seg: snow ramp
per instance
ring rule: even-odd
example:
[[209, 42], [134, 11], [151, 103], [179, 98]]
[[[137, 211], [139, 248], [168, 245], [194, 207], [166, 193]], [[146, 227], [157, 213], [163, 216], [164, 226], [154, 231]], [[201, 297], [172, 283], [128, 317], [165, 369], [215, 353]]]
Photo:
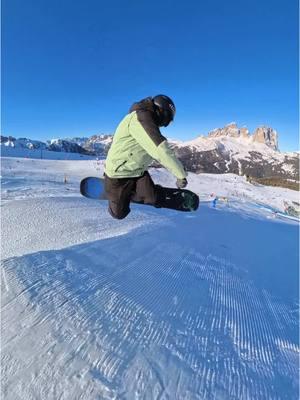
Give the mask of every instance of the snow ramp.
[[298, 394], [298, 225], [236, 210], [216, 210], [202, 204], [198, 212], [191, 214], [134, 206], [131, 215], [125, 221], [115, 221], [108, 216], [105, 203], [70, 197], [7, 202], [1, 215], [13, 224], [4, 228], [8, 243], [3, 244], [5, 257], [2, 263], [2, 393], [4, 399], [253, 399], [298, 399]]

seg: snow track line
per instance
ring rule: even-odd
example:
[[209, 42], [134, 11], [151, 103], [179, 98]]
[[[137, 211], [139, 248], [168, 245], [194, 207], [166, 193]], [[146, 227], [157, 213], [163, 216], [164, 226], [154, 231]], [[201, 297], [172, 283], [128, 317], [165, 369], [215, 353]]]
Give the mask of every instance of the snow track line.
[[6, 275], [4, 270], [3, 267], [1, 271], [2, 274], [2, 278], [6, 292], [10, 291], [9, 290], [9, 286], [7, 282]]
[[25, 294], [29, 292], [33, 289], [37, 287], [41, 284], [41, 280], [40, 279], [34, 282], [29, 286], [25, 288], [9, 301], [2, 306], [1, 309], [2, 312], [21, 297], [25, 295]]

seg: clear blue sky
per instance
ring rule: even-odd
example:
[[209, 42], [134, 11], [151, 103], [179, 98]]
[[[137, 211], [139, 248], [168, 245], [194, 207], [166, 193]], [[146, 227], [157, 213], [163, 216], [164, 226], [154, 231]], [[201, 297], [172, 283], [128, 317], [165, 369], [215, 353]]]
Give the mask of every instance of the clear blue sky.
[[278, 130], [281, 150], [297, 150], [298, 143], [298, 0], [150, 0], [25, 0], [2, 0], [2, 134], [44, 140], [56, 137], [87, 136], [102, 132], [113, 133], [119, 121], [126, 113], [132, 102], [147, 96], [163, 93], [173, 98], [177, 106], [177, 114], [173, 125], [165, 130], [164, 134], [172, 138], [190, 139], [233, 121], [252, 130], [259, 125], [266, 124]]

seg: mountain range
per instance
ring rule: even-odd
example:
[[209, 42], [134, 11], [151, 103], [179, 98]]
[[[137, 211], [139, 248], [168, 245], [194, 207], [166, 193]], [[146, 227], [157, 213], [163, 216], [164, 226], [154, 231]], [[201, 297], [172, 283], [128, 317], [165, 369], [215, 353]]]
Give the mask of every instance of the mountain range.
[[[278, 134], [272, 127], [260, 126], [251, 134], [245, 126], [240, 128], [234, 122], [222, 128], [216, 128], [205, 136], [201, 135], [190, 141], [181, 141], [169, 139], [169, 143], [183, 164], [187, 171], [198, 173], [231, 173], [248, 176], [256, 179], [269, 178], [278, 178], [288, 180], [299, 181], [299, 152], [280, 152], [278, 144]], [[103, 134], [89, 137], [79, 137], [60, 139], [54, 139], [46, 143], [25, 138], [17, 139], [10, 137], [1, 136], [1, 145], [18, 148], [37, 149], [45, 149], [53, 151], [72, 152], [105, 157], [112, 143], [113, 135]], [[160, 165], [155, 162], [154, 166]]]

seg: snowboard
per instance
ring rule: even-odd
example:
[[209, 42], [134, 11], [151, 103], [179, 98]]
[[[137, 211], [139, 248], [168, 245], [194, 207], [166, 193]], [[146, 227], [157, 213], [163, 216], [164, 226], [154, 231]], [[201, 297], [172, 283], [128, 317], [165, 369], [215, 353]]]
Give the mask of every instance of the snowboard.
[[107, 200], [107, 197], [104, 188], [104, 180], [103, 178], [95, 177], [88, 177], [83, 179], [82, 179], [80, 183], [80, 193], [84, 196], [91, 199], [106, 200]]
[[[164, 188], [164, 197], [162, 201], [162, 207], [187, 212], [192, 211], [196, 211], [199, 206], [199, 199], [198, 195], [191, 191], [186, 189]], [[91, 199], [106, 200], [108, 199], [104, 188], [104, 179], [97, 177], [88, 177], [83, 179], [80, 183], [80, 193], [84, 196]]]
[[167, 208], [180, 211], [188, 212], [197, 210], [199, 206], [199, 199], [198, 195], [191, 191], [186, 189], [170, 188], [163, 188], [163, 192], [164, 196], [161, 200], [161, 208]]

